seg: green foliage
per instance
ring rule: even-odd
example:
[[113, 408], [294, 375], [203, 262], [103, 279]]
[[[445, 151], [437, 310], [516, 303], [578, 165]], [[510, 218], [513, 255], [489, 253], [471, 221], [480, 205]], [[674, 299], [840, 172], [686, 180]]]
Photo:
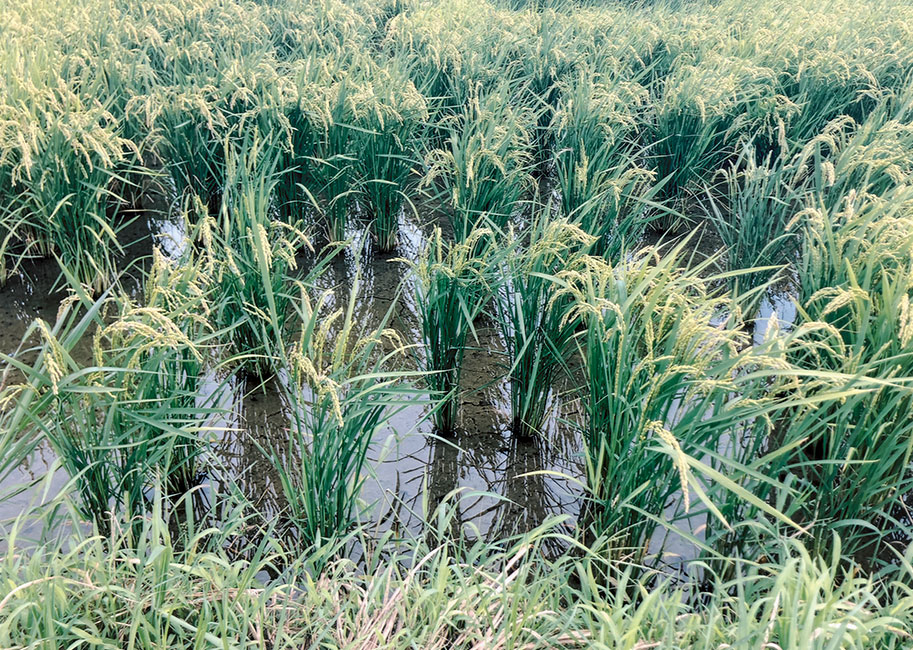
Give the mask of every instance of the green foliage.
[[[218, 647], [237, 642], [253, 647], [268, 637], [273, 648], [288, 649], [311, 645], [351, 647], [381, 633], [390, 647], [508, 648], [518, 644], [531, 648], [636, 647], [706, 648], [773, 645], [789, 650], [837, 648], [902, 648], [908, 643], [911, 629], [910, 562], [907, 555], [886, 574], [887, 588], [858, 574], [858, 565], [841, 567], [839, 539], [828, 557], [814, 556], [795, 539], [778, 539], [767, 564], [743, 564], [733, 580], [714, 579], [712, 594], [698, 599], [693, 589], [655, 575], [640, 578], [589, 552], [576, 559], [545, 560], [542, 550], [558, 536], [555, 522], [496, 546], [480, 542], [463, 545], [436, 542], [441, 530], [404, 544], [388, 544], [366, 557], [367, 574], [348, 562], [331, 563], [317, 580], [309, 572], [314, 564], [271, 544], [250, 545], [248, 559], [235, 558], [226, 550], [244, 530], [247, 519], [235, 509], [226, 527], [193, 530], [180, 546], [157, 509], [133, 536], [117, 535], [110, 542], [76, 532], [34, 548], [16, 527], [11, 533], [0, 569], [0, 601], [3, 605], [0, 640], [6, 647], [68, 645], [89, 640], [117, 647]], [[288, 567], [278, 579], [263, 581], [278, 566]], [[404, 559], [402, 564], [386, 559], [387, 550]], [[607, 573], [613, 577], [608, 587], [596, 578]], [[441, 513], [444, 524], [453, 513]]]

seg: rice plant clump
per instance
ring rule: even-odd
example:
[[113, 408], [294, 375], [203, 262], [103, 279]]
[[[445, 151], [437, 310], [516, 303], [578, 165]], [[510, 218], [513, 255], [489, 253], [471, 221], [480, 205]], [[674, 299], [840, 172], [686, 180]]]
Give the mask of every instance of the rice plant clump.
[[[911, 195], [907, 187], [880, 198], [848, 195], [840, 212], [810, 208], [803, 216], [803, 256], [800, 271], [801, 320], [814, 330], [809, 344], [795, 352], [797, 365], [823, 373], [805, 389], [808, 394], [836, 392], [839, 396], [792, 415], [786, 436], [804, 440], [796, 470], [813, 485], [828, 485], [828, 490], [814, 490], [814, 518], [827, 526], [841, 530], [848, 546], [864, 545], [879, 541], [891, 530], [891, 505], [897, 495], [905, 493], [911, 445], [908, 433], [913, 353], [909, 304], [913, 297], [911, 221]], [[878, 520], [883, 531], [870, 523]]]
[[734, 436], [738, 422], [734, 415], [737, 399], [727, 404], [738, 383], [737, 371], [751, 365], [738, 352], [744, 344], [744, 334], [714, 322], [729, 298], [715, 295], [695, 271], [681, 271], [676, 264], [681, 246], [661, 256], [658, 250], [646, 249], [614, 265], [596, 257], [584, 257], [579, 268], [558, 273], [572, 302], [568, 319], [579, 319], [584, 326], [575, 336], [583, 364], [583, 432], [586, 453], [588, 488], [593, 498], [590, 524], [597, 535], [616, 530], [620, 537], [612, 543], [637, 555], [643, 553], [676, 492], [681, 494], [683, 511], [688, 512], [691, 466], [686, 456], [717, 444], [728, 432]]
[[441, 183], [447, 206], [451, 211], [451, 223], [455, 238], [459, 241], [465, 241], [476, 225], [489, 221], [501, 230], [505, 227], [529, 184], [529, 153], [532, 119], [528, 112], [511, 108], [511, 88], [502, 83], [495, 91], [486, 92], [478, 89], [463, 112], [447, 121], [448, 134], [442, 148], [432, 150], [426, 157], [427, 172], [422, 184], [435, 196], [434, 187]]
[[503, 250], [495, 247], [485, 247], [476, 255], [478, 242], [491, 236], [492, 232], [478, 227], [465, 242], [445, 243], [438, 228], [418, 263], [414, 264], [415, 282], [415, 302], [418, 307], [424, 353], [423, 366], [427, 373], [425, 380], [441, 401], [433, 414], [436, 429], [445, 434], [453, 433], [457, 425], [461, 392], [460, 377], [468, 338], [471, 333], [477, 340], [474, 322], [487, 306], [498, 287], [498, 277], [494, 274]]
[[397, 244], [400, 219], [404, 206], [410, 205], [410, 196], [421, 178], [415, 169], [418, 163], [413, 157], [420, 132], [428, 118], [425, 99], [408, 78], [401, 64], [377, 70], [372, 76], [369, 88], [376, 101], [364, 109], [367, 113], [361, 121], [366, 131], [361, 138], [360, 157], [365, 199], [373, 234], [379, 250], [385, 252], [393, 250]]
[[713, 189], [723, 195], [717, 199], [708, 189], [709, 219], [726, 248], [727, 271], [733, 274], [728, 281], [734, 296], [748, 296], [748, 303], [744, 306], [752, 314], [759, 299], [758, 290], [774, 280], [794, 259], [798, 248], [798, 238], [793, 226], [793, 217], [803, 209], [805, 183], [800, 165], [784, 156], [773, 159], [769, 154], [760, 164], [756, 160], [756, 150], [748, 146], [733, 164], [719, 172], [719, 186]]
[[14, 236], [25, 245], [22, 254], [30, 256], [53, 255], [82, 282], [98, 293], [114, 280], [117, 260], [122, 249], [117, 234], [123, 224], [115, 217], [120, 204], [112, 191], [118, 172], [136, 151], [132, 143], [121, 136], [118, 119], [103, 105], [96, 101], [90, 103], [61, 84], [45, 89], [41, 101], [23, 102], [8, 119], [18, 122], [18, 128], [5, 130], [8, 140], [1, 145], [5, 158], [16, 161], [11, 171], [12, 211], [4, 220], [17, 219]]
[[[203, 356], [213, 337], [207, 319], [207, 296], [196, 266], [172, 268], [158, 256], [147, 285], [149, 303], [136, 305], [129, 298], [105, 296], [93, 303], [85, 293], [74, 293], [63, 307], [54, 327], [38, 319], [32, 328], [45, 342], [44, 350], [33, 365], [16, 364], [25, 376], [11, 421], [23, 436], [33, 432], [51, 446], [74, 485], [77, 507], [103, 534], [144, 514], [149, 506], [148, 493], [156, 479], [173, 494], [183, 494], [196, 483], [195, 459], [204, 444], [201, 435], [213, 406], [198, 402]], [[76, 346], [91, 341], [91, 362], [80, 362]], [[110, 318], [102, 320], [107, 310], [115, 311]]]
[[637, 113], [628, 107], [641, 105], [645, 98], [645, 90], [637, 84], [599, 81], [592, 71], [581, 71], [579, 78], [563, 89], [551, 128], [554, 132], [554, 166], [563, 215], [596, 238], [593, 252], [615, 256], [622, 244], [636, 242], [647, 221], [645, 199], [654, 192], [649, 190], [653, 175], [642, 166], [640, 147], [636, 142]]
[[360, 519], [360, 495], [367, 455], [374, 435], [415, 393], [404, 382], [404, 373], [393, 369], [392, 361], [403, 353], [396, 332], [383, 326], [373, 331], [365, 331], [356, 323], [354, 308], [361, 287], [356, 276], [346, 306], [326, 313], [326, 292], [313, 303], [306, 287], [299, 284], [300, 298], [294, 305], [299, 334], [285, 356], [291, 381], [286, 392], [291, 406], [288, 449], [272, 448], [270, 455], [279, 472], [282, 491], [288, 504], [288, 517], [294, 542], [298, 547], [309, 551], [327, 544], [332, 545], [349, 533]]
[[237, 144], [227, 141], [225, 194], [218, 217], [209, 217], [201, 230], [202, 243], [215, 268], [213, 278], [215, 297], [214, 319], [225, 331], [238, 360], [256, 373], [265, 374], [281, 357], [284, 344], [285, 324], [291, 309], [290, 274], [297, 266], [296, 253], [310, 242], [296, 224], [288, 224], [277, 216], [274, 195], [280, 173], [275, 169], [282, 150], [273, 141], [254, 135]]
[[[687, 64], [676, 67], [663, 82], [655, 99], [653, 117], [647, 123], [648, 144], [657, 179], [664, 182], [659, 196], [679, 206], [685, 204], [694, 190], [694, 183], [715, 171], [731, 154], [740, 134], [753, 134], [765, 123], [774, 122], [769, 112], [777, 110], [777, 103], [773, 99], [771, 71], [743, 59], [708, 59], [696, 65]], [[686, 215], [665, 217], [656, 223], [668, 227], [679, 227], [687, 221]], [[771, 107], [764, 107], [764, 103], [771, 103]]]
[[561, 272], [584, 262], [580, 249], [593, 244], [593, 238], [578, 227], [563, 220], [551, 221], [542, 216], [533, 226], [528, 245], [524, 249], [519, 241], [520, 234], [510, 228], [505, 245], [514, 249], [502, 264], [504, 283], [495, 299], [495, 315], [506, 346], [507, 373], [510, 389], [511, 422], [513, 434], [526, 438], [542, 432], [552, 395], [559, 377], [568, 373], [574, 335], [578, 322], [556, 277]]

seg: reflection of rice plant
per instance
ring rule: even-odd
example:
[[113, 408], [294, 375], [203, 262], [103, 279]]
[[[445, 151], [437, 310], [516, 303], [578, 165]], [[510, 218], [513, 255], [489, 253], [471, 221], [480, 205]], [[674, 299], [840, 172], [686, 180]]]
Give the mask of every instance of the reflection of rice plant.
[[476, 335], [473, 323], [494, 293], [497, 280], [492, 271], [498, 267], [494, 257], [502, 250], [490, 246], [481, 248], [478, 255], [474, 254], [478, 241], [491, 235], [490, 231], [479, 227], [464, 242], [447, 245], [443, 240], [440, 229], [436, 229], [431, 241], [418, 263], [414, 265], [415, 277], [415, 300], [420, 321], [424, 355], [425, 381], [441, 401], [433, 413], [435, 427], [442, 433], [453, 433], [456, 427], [460, 404], [460, 380], [467, 338], [470, 333]]

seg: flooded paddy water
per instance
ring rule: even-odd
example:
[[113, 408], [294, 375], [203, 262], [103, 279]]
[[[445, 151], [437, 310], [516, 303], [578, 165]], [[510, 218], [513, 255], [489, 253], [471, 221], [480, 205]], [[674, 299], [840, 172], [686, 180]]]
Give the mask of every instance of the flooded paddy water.
[[[509, 396], [502, 380], [505, 369], [495, 324], [478, 322], [478, 341], [470, 340], [463, 373], [464, 396], [458, 432], [445, 438], [434, 433], [427, 399], [418, 399], [399, 408], [387, 426], [378, 431], [370, 448], [368, 474], [362, 492], [367, 523], [377, 523], [377, 531], [419, 531], [426, 516], [450, 496], [456, 513], [455, 525], [472, 535], [494, 538], [533, 529], [552, 515], [568, 514], [571, 527], [580, 509], [585, 464], [577, 432], [565, 421], [574, 419], [573, 403], [557, 399], [549, 427], [540, 438], [518, 439], [509, 432]], [[247, 498], [267, 512], [281, 513], [283, 506], [274, 471], [263, 450], [283, 447], [288, 439], [289, 413], [274, 378], [269, 380], [235, 377], [230, 382], [220, 405], [224, 412], [211, 427], [216, 433], [211, 449], [214, 459], [243, 490]], [[429, 224], [403, 218], [402, 244], [395, 255], [380, 255], [366, 251], [364, 233], [352, 232], [355, 243], [335, 257], [319, 280], [318, 289], [331, 292], [330, 302], [345, 300], [357, 275], [361, 288], [355, 310], [357, 323], [369, 328], [379, 325], [391, 312], [388, 323], [407, 344], [420, 339], [411, 293], [402, 286], [408, 282], [409, 267], [401, 258], [416, 258], [423, 244], [423, 231]], [[21, 341], [36, 317], [53, 324], [61, 302], [66, 296], [55, 260], [43, 259], [26, 262], [22, 273], [0, 288], [0, 352], [11, 355], [39, 340]], [[135, 294], [138, 286], [128, 271], [140, 269], [155, 245], [171, 256], [181, 251], [183, 231], [178, 220], [163, 214], [161, 197], [152, 195], [151, 208], [142, 212], [125, 233], [133, 242], [124, 258], [123, 288]], [[68, 481], [60, 470], [44, 485], [43, 477], [55, 464], [51, 450], [40, 445], [25, 463], [6, 478], [0, 492], [15, 490], [19, 493], [0, 502], [0, 521], [10, 521], [39, 500], [53, 497]], [[411, 350], [403, 353], [403, 366], [414, 368], [417, 363]], [[207, 384], [213, 390], [220, 383], [214, 376]]]
[[[502, 341], [496, 324], [482, 316], [476, 324], [477, 340], [469, 339], [462, 376], [463, 395], [458, 428], [454, 435], [442, 436], [434, 433], [428, 398], [419, 398], [398, 408], [388, 424], [377, 431], [369, 451], [367, 476], [360, 495], [366, 507], [361, 520], [377, 533], [419, 533], [437, 507], [447, 500], [455, 518], [451, 525], [464, 536], [493, 540], [534, 529], [553, 516], [564, 515], [563, 530], [571, 535], [584, 506], [586, 468], [580, 429], [579, 405], [568, 382], [551, 397], [551, 416], [539, 437], [517, 437], [510, 431], [510, 403]], [[264, 450], [285, 448], [289, 438], [289, 407], [282, 398], [281, 376], [265, 380], [237, 375], [226, 384], [214, 375], [204, 384], [210, 391], [223, 390], [219, 415], [212, 424], [211, 459], [260, 511], [281, 516], [285, 506], [276, 470]], [[421, 339], [407, 260], [416, 260], [432, 227], [447, 223], [432, 207], [403, 217], [398, 252], [384, 255], [370, 250], [370, 240], [365, 232], [351, 231], [352, 243], [335, 257], [318, 280], [316, 290], [328, 292], [330, 306], [344, 304], [354, 282], [360, 283], [354, 320], [369, 331], [386, 322], [407, 345]], [[24, 273], [0, 288], [0, 353], [16, 354], [31, 323], [38, 317], [52, 324], [65, 293], [55, 260], [35, 260], [24, 266]], [[123, 235], [130, 243], [124, 257], [123, 289], [135, 295], [139, 292], [137, 278], [156, 245], [167, 256], [177, 257], [185, 244], [181, 219], [170, 213], [163, 195], [152, 190], [144, 195], [144, 207]], [[17, 494], [0, 502], [0, 521], [9, 521], [41, 500], [51, 498], [67, 484], [66, 474], [59, 470], [47, 481], [43, 480], [56, 459], [48, 448], [40, 445], [25, 463], [7, 477], [0, 491], [17, 490]], [[764, 298], [754, 340], [760, 342], [774, 312], [779, 320], [795, 317], [788, 296]], [[661, 528], [654, 545], [674, 565], [695, 553], [694, 546]], [[714, 255], [720, 245], [711, 237], [696, 237], [691, 244], [697, 257]], [[701, 535], [703, 516], [677, 522], [690, 534]], [[402, 366], [411, 370], [418, 368], [416, 353], [408, 349], [401, 357]], [[313, 263], [313, 254], [303, 253], [301, 269]], [[643, 244], [662, 243], [648, 237]]]

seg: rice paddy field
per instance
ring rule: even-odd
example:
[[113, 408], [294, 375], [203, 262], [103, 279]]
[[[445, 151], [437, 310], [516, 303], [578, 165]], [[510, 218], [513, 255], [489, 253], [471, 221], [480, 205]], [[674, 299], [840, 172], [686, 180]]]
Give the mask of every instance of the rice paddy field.
[[0, 0], [0, 648], [387, 649], [899, 649], [913, 646], [913, 5], [904, 0]]

